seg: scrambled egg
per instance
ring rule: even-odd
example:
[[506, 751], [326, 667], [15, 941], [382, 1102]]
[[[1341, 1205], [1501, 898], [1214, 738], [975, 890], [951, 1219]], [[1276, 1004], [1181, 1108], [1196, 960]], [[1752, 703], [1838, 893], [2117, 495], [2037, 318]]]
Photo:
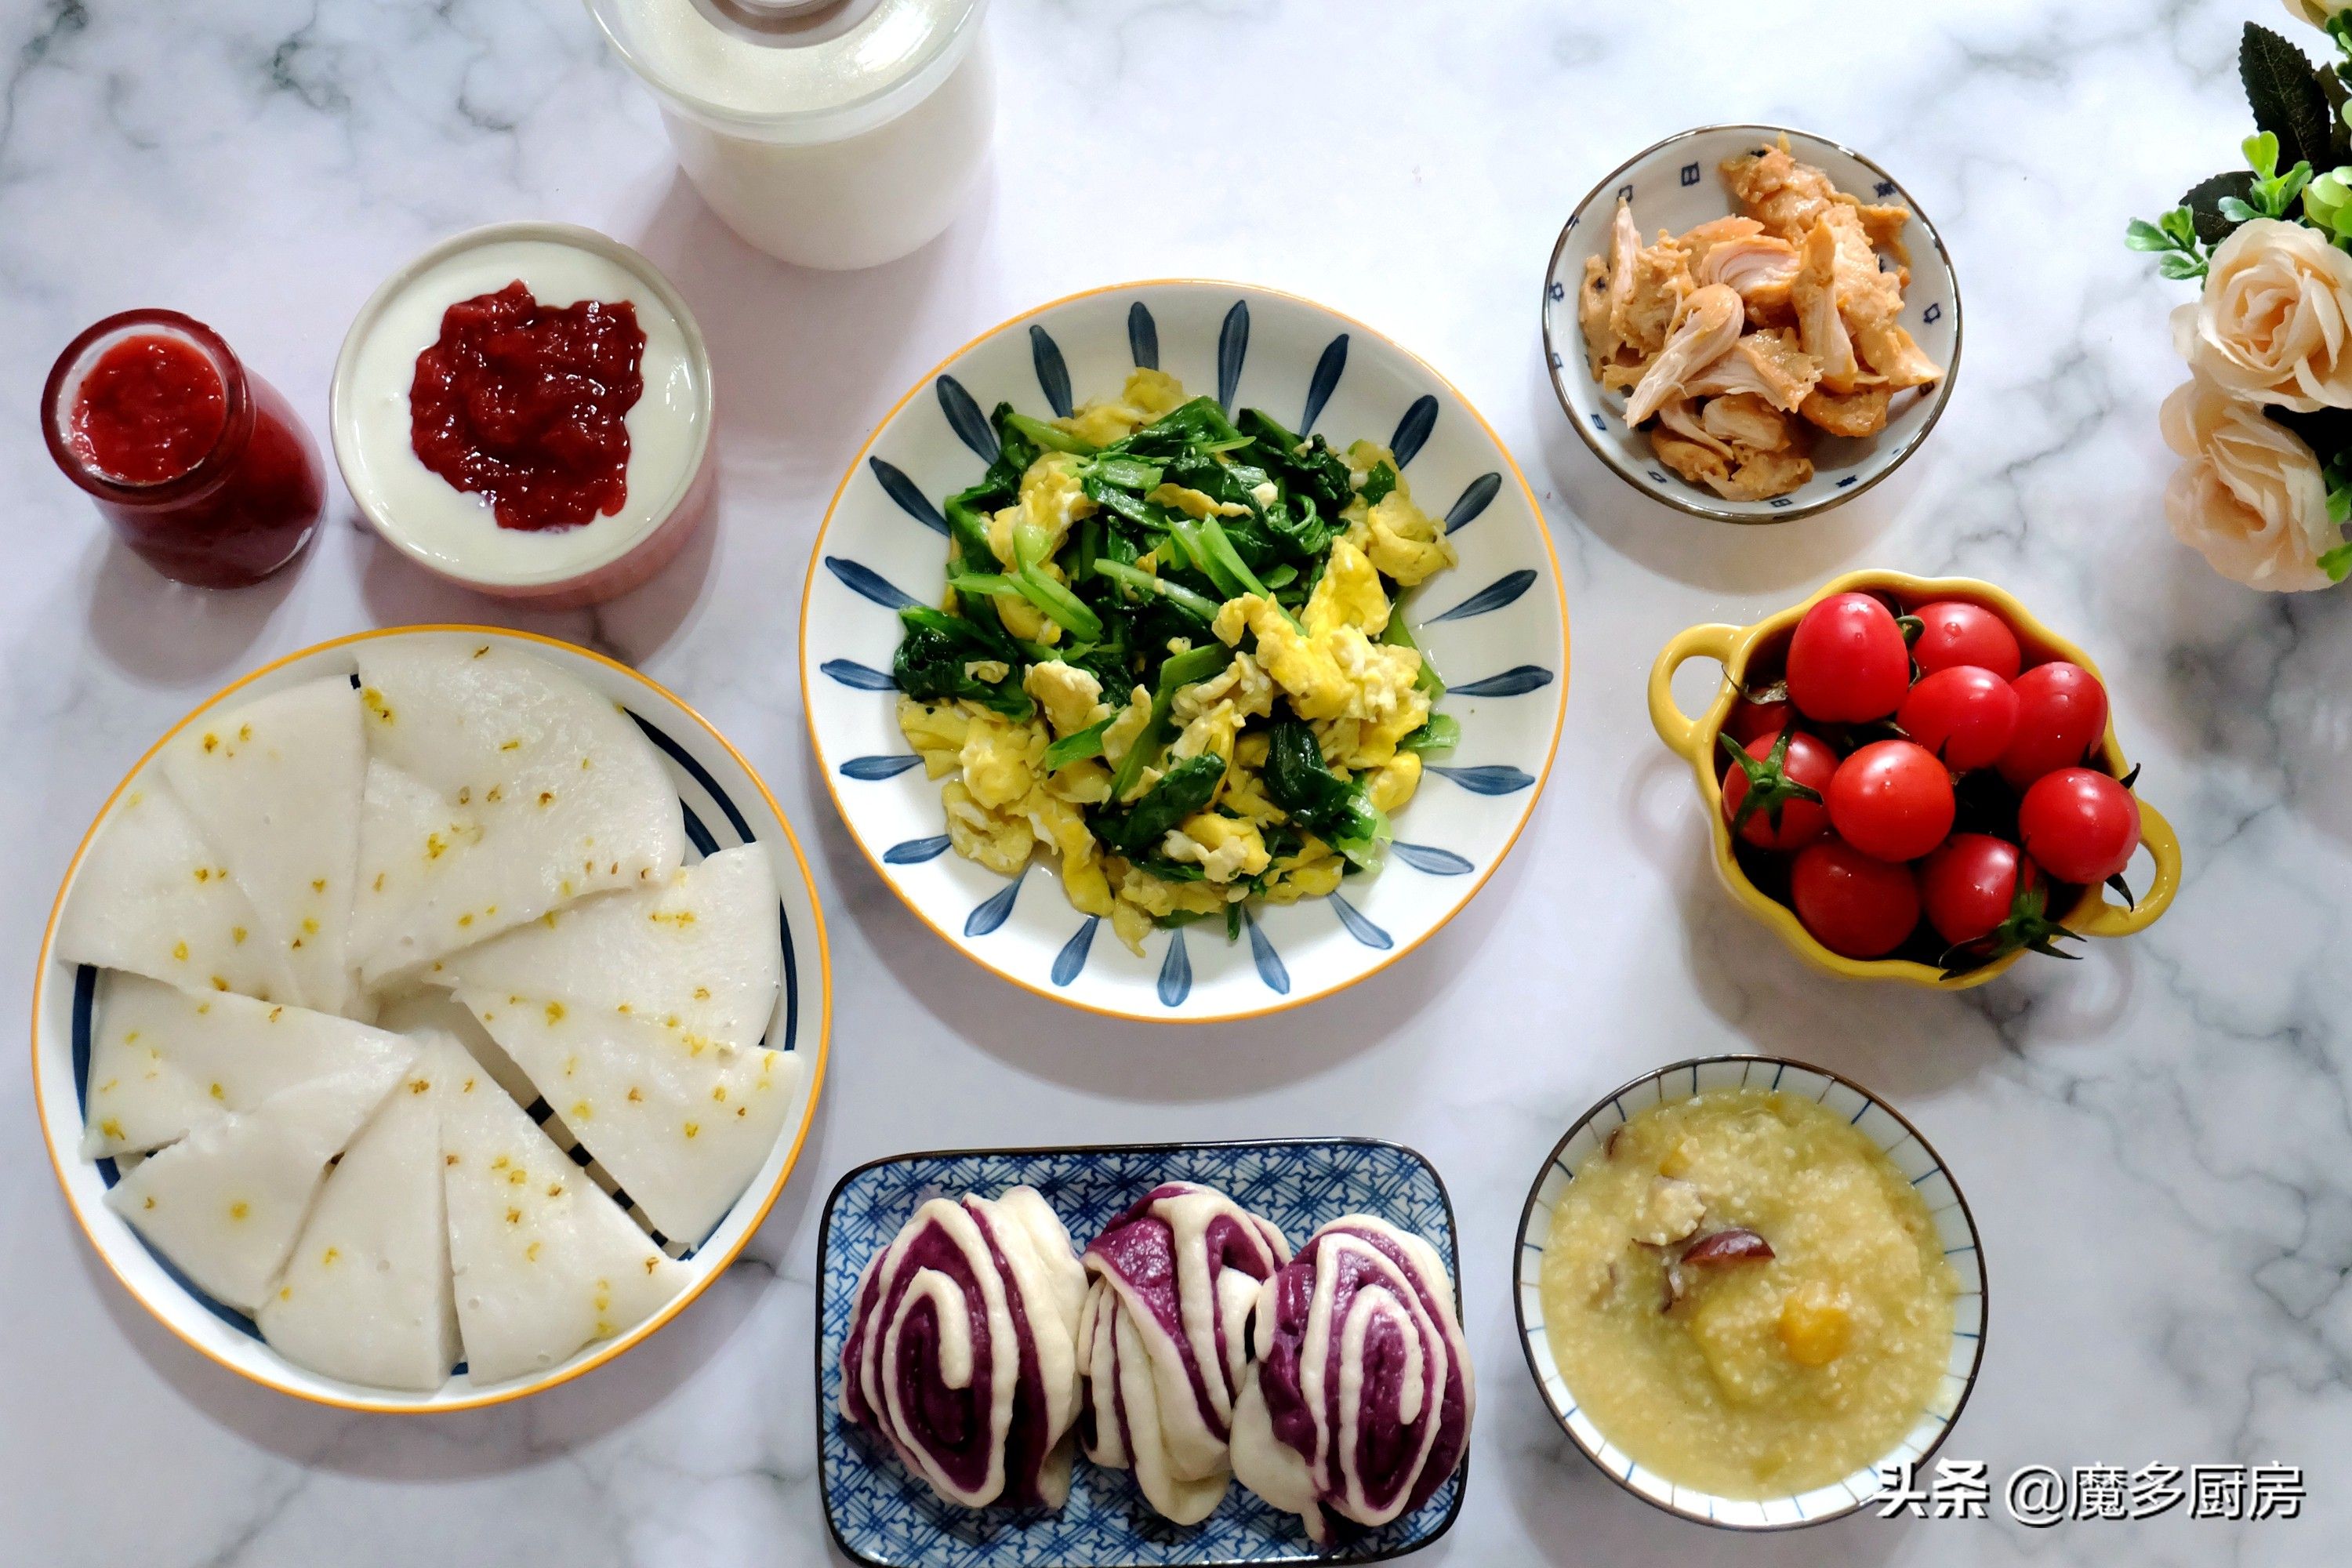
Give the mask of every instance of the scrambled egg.
[[[1156, 921], [1218, 916], [1252, 895], [1280, 904], [1335, 892], [1349, 863], [1321, 837], [1300, 834], [1265, 788], [1268, 736], [1247, 726], [1287, 710], [1312, 727], [1328, 765], [1361, 777], [1375, 807], [1393, 813], [1412, 799], [1423, 773], [1420, 755], [1398, 748], [1431, 714], [1416, 650], [1380, 641], [1394, 612], [1382, 579], [1411, 587], [1454, 561], [1442, 524], [1417, 508], [1401, 474], [1390, 492], [1368, 506], [1360, 495], [1340, 515], [1344, 528], [1296, 618], [1282, 605], [1248, 593], [1222, 604], [1212, 630], [1234, 655], [1219, 673], [1175, 691], [1168, 713], [1170, 762], [1213, 753], [1227, 764], [1212, 802], [1167, 832], [1153, 851], [1173, 864], [1200, 868], [1197, 879], [1171, 879], [1106, 850], [1086, 826], [1085, 808], [1108, 803], [1116, 769], [1150, 725], [1154, 694], [1139, 683], [1120, 698], [1089, 671], [1055, 658], [1032, 665], [1021, 679], [1036, 714], [1017, 721], [972, 701], [898, 700], [898, 724], [931, 779], [941, 779], [949, 838], [957, 852], [1003, 875], [1014, 875], [1040, 849], [1057, 860], [1066, 894], [1079, 911], [1108, 919], [1118, 939], [1139, 953]], [[1014, 528], [1032, 523], [1045, 536], [1040, 567], [1060, 579], [1049, 557], [1097, 505], [1082, 489], [1082, 458], [1048, 451], [1024, 475], [1018, 501], [990, 519], [989, 543], [1002, 566], [1015, 565]], [[1097, 447], [1117, 441], [1183, 405], [1181, 384], [1157, 370], [1136, 369], [1118, 398], [1089, 403], [1055, 425]], [[1245, 515], [1250, 509], [1183, 487], [1162, 483], [1145, 499], [1197, 519]], [[1034, 643], [1058, 645], [1062, 628], [1016, 595], [994, 600], [1008, 632]], [[1046, 747], [1106, 721], [1099, 753], [1046, 772]], [[1358, 482], [1391, 457], [1384, 448], [1360, 441], [1343, 455]], [[1139, 798], [1162, 774], [1146, 766], [1127, 798]], [[971, 673], [992, 684], [1010, 672], [992, 667]], [[1137, 569], [1156, 574], [1157, 556], [1145, 553]], [[1185, 652], [1192, 641], [1173, 638], [1168, 652]]]
[[1403, 587], [1412, 587], [1457, 562], [1454, 547], [1444, 536], [1443, 522], [1423, 511], [1412, 500], [1410, 487], [1388, 449], [1361, 440], [1350, 446], [1346, 456], [1352, 472], [1365, 475], [1385, 462], [1395, 478], [1393, 489], [1369, 507], [1360, 496], [1344, 510], [1340, 518], [1349, 524], [1348, 541], [1367, 556], [1374, 567]]

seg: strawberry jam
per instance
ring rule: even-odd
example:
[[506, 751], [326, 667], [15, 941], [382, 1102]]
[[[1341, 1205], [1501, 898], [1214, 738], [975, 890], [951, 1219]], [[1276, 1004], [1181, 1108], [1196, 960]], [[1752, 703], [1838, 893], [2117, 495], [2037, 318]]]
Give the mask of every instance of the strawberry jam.
[[181, 582], [205, 587], [234, 587], [258, 582], [295, 559], [313, 536], [324, 500], [323, 473], [316, 448], [289, 405], [270, 384], [247, 372], [224, 342], [205, 325], [178, 312], [146, 309], [110, 317], [85, 331], [58, 356], [44, 390], [43, 420], [49, 450], [61, 470], [93, 497], [122, 542], [162, 574]]
[[209, 357], [181, 337], [150, 332], [119, 339], [100, 354], [81, 383], [71, 411], [69, 442], [77, 457], [96, 470], [122, 484], [152, 485], [182, 478], [215, 447], [227, 424], [226, 388]]
[[646, 340], [631, 303], [585, 300], [560, 309], [541, 305], [520, 279], [501, 289], [457, 302], [446, 309], [438, 340], [418, 355], [410, 394], [413, 449], [424, 465], [457, 489], [486, 497], [501, 528], [537, 531], [575, 527], [622, 510], [631, 444], [625, 417], [643, 394], [641, 364]]

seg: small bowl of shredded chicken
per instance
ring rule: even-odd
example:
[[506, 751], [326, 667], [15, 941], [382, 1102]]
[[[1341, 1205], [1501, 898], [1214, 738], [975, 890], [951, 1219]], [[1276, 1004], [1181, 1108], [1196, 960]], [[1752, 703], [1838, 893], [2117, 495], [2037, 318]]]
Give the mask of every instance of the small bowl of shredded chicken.
[[1549, 374], [1563, 407], [1585, 443], [1626, 481], [1680, 510], [1728, 522], [1776, 522], [1825, 510], [1883, 479], [1920, 444], [1942, 411], [1960, 354], [1959, 292], [1940, 238], [1908, 195], [1879, 166], [1839, 144], [1802, 132], [1744, 124], [1686, 131], [1642, 152], [1599, 184], [1569, 219], [1552, 253], [1542, 319]]

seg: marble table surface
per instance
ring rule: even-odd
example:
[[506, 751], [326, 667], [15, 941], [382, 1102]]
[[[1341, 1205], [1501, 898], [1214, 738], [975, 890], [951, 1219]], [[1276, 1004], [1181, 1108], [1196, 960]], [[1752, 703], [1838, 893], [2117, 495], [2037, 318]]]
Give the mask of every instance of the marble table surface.
[[[218, 684], [282, 651], [366, 626], [486, 618], [579, 640], [636, 663], [696, 702], [761, 766], [809, 846], [834, 944], [835, 1066], [801, 1171], [741, 1261], [675, 1325], [613, 1366], [522, 1405], [436, 1421], [334, 1414], [247, 1385], [183, 1348], [114, 1286], [78, 1237], [47, 1170], [19, 1051], [0, 1061], [0, 1559], [28, 1565], [794, 1564], [833, 1561], [814, 1484], [809, 1349], [816, 1211], [842, 1171], [892, 1151], [975, 1144], [1324, 1133], [1380, 1134], [1426, 1151], [1460, 1206], [1481, 1405], [1467, 1507], [1431, 1563], [2320, 1563], [2352, 1527], [2352, 598], [2265, 598], [2215, 579], [2164, 530], [2156, 403], [2180, 376], [2163, 322], [2180, 292], [2119, 244], [2124, 223], [2230, 159], [2246, 127], [2231, 63], [2243, 18], [2286, 26], [2272, 0], [1569, 6], [1239, 0], [998, 0], [988, 26], [1005, 87], [992, 176], [945, 237], [900, 263], [852, 276], [788, 269], [739, 244], [676, 175], [650, 100], [604, 49], [578, 0], [6, 0], [0, 21], [0, 473], [7, 499], [0, 599], [0, 828], [17, 881], [4, 910], [6, 1010], [21, 1018], [50, 890], [96, 804], [157, 732]], [[1338, 998], [1273, 1021], [1181, 1032], [1103, 1023], [990, 981], [918, 925], [862, 863], [812, 773], [794, 671], [796, 605], [824, 501], [872, 421], [941, 353], [1029, 304], [1095, 283], [1173, 274], [1253, 279], [1324, 300], [1424, 353], [1490, 416], [1540, 494], [1568, 579], [1576, 656], [1565, 744], [1528, 833], [1464, 917], [1403, 963]], [[1606, 1089], [1664, 1059], [1739, 1048], [1800, 1055], [1857, 1076], [1917, 1120], [1962, 1178], [1983, 1231], [1995, 1298], [1982, 1380], [1948, 1452], [1990, 1465], [2279, 1462], [2305, 1466], [2313, 1493], [2299, 1521], [2011, 1524], [1855, 1519], [1791, 1538], [1738, 1539], [1662, 1516], [1599, 1476], [1546, 1418], [1514, 1344], [1507, 1265], [1525, 1184], [1564, 1125]], [[236, 595], [174, 589], [114, 546], [34, 439], [39, 376], [71, 331], [108, 310], [167, 303], [210, 321], [316, 422], [344, 324], [384, 272], [458, 226], [528, 216], [590, 223], [643, 247], [675, 278], [710, 336], [721, 393], [719, 527], [656, 582], [595, 614], [516, 615], [425, 579], [361, 530], [339, 489], [320, 546], [296, 573]], [[2176, 910], [2148, 935], [1956, 997], [1831, 982], [1805, 971], [1713, 884], [1687, 774], [1650, 733], [1642, 679], [1661, 640], [1692, 621], [1752, 619], [1863, 563], [1995, 578], [2093, 649], [2112, 678], [2120, 731], [2182, 836], [2189, 870]], [[1572, 438], [1543, 376], [1537, 334], [1540, 269], [1567, 208], [1620, 158], [1687, 123], [1801, 123], [1869, 152], [1916, 191], [1950, 243], [1973, 328], [1948, 417], [1898, 479], [1819, 521], [1746, 531], [1690, 521], [1635, 499]]]

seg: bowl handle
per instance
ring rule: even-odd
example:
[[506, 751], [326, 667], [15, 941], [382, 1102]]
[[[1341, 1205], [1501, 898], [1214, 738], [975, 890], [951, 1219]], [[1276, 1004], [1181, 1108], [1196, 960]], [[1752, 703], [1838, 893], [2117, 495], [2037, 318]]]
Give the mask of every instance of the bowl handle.
[[2163, 914], [2178, 890], [2181, 868], [2180, 848], [2173, 827], [2156, 807], [2143, 800], [2139, 802], [2142, 840], [2155, 860], [2155, 880], [2132, 906], [2120, 905], [2104, 898], [2097, 911], [2079, 928], [2081, 935], [2120, 938], [2146, 929]]
[[1671, 680], [1680, 666], [1694, 658], [1704, 658], [1725, 662], [1745, 628], [1721, 624], [1706, 624], [1687, 628], [1669, 641], [1654, 663], [1648, 685], [1648, 705], [1654, 726], [1661, 740], [1671, 750], [1699, 766], [1711, 766], [1711, 759], [1705, 753], [1709, 742], [1701, 737], [1699, 724], [1680, 710], [1672, 696]]

